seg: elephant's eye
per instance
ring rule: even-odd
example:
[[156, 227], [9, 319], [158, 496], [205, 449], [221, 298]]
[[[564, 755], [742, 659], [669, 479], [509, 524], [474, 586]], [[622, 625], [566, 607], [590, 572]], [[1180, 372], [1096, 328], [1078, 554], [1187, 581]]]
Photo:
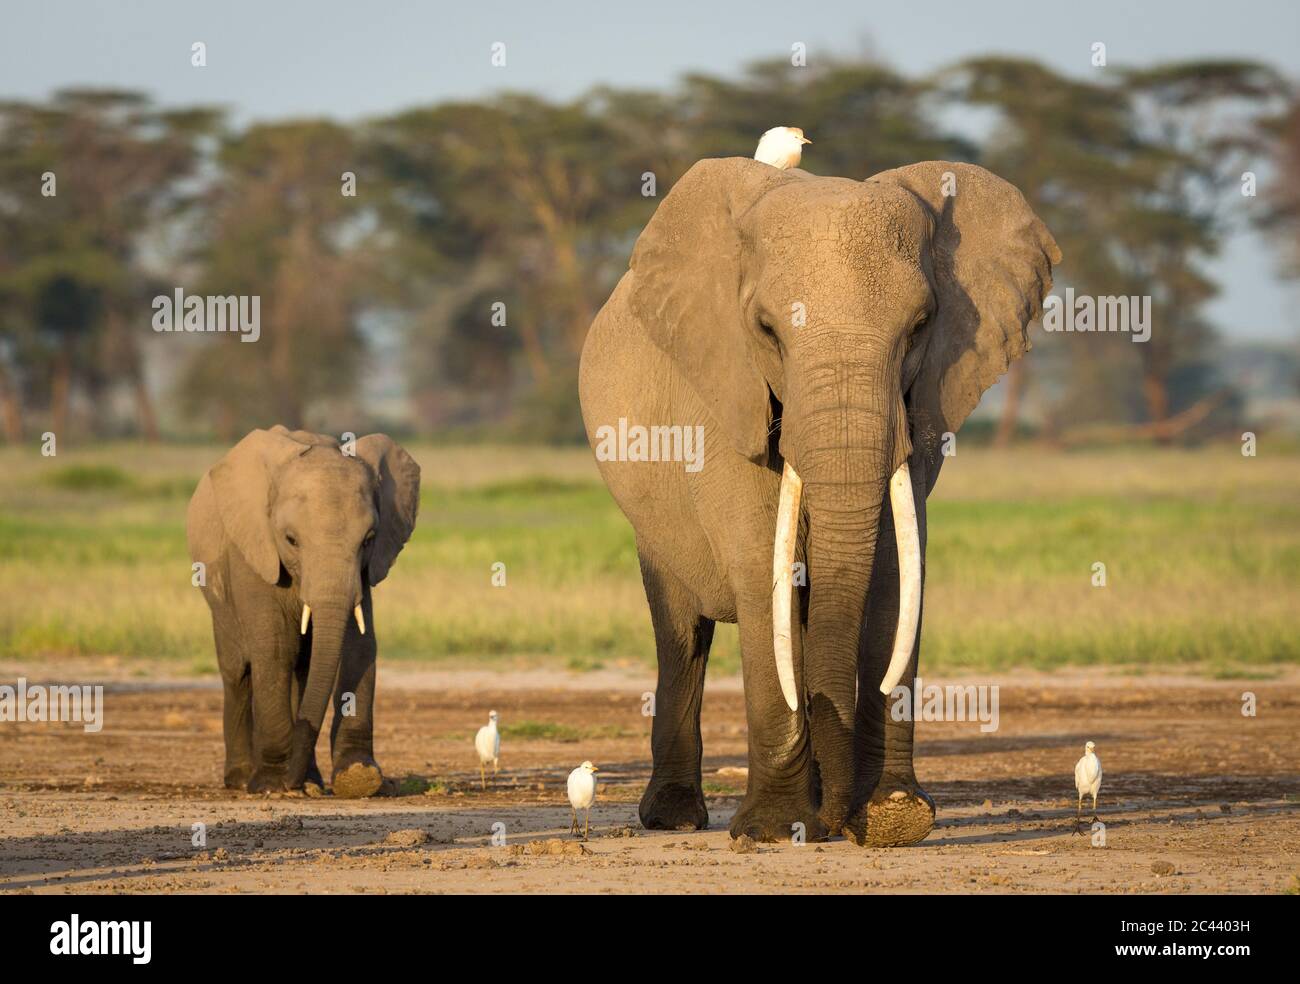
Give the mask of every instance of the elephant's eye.
[[366, 535], [363, 541], [363, 546], [369, 546], [374, 540], [376, 535], [374, 530], [372, 528]]
[[296, 547], [298, 544], [296, 537], [292, 533], [286, 532], [285, 535], [286, 540], [290, 546]]
[[919, 334], [921, 329], [928, 320], [931, 312], [927, 309], [922, 311], [913, 321], [907, 331], [907, 335], [909, 347], [914, 344]]

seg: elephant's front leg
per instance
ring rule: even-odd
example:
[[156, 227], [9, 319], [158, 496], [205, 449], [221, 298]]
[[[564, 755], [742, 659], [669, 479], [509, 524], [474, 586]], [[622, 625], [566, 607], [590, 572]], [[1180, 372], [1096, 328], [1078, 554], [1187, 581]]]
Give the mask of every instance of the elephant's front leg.
[[231, 789], [245, 789], [254, 771], [251, 672], [229, 622], [224, 616], [214, 615], [214, 634], [218, 664], [223, 683], [223, 733], [225, 748], [224, 785]]
[[383, 774], [373, 755], [373, 712], [377, 658], [377, 649], [370, 593], [367, 588], [363, 600], [363, 611], [369, 631], [363, 636], [355, 625], [349, 627], [341, 658], [338, 682], [334, 696], [334, 713], [331, 727], [332, 787], [335, 795], [344, 798], [362, 798], [374, 795], [382, 786]]
[[288, 790], [288, 767], [293, 738], [292, 703], [294, 658], [291, 654], [274, 652], [252, 661], [252, 675], [254, 740], [257, 765], [248, 783], [248, 792], [273, 792]]
[[640, 802], [639, 815], [646, 829], [690, 830], [707, 828], [708, 815], [702, 789], [700, 716], [705, 672], [715, 623], [700, 613], [698, 600], [671, 574], [659, 568], [643, 549], [641, 553], [641, 568], [655, 634], [658, 668], [651, 740], [653, 766], [651, 780]]
[[[862, 846], [879, 847], [905, 846], [923, 841], [933, 827], [936, 812], [933, 799], [919, 784], [913, 768], [913, 743], [914, 725], [910, 715], [894, 715], [893, 708], [900, 698], [881, 694], [878, 690], [892, 644], [892, 635], [883, 660], [865, 660], [861, 677], [857, 712], [858, 804], [844, 828], [847, 837]], [[909, 667], [899, 685], [907, 689], [905, 699], [911, 707], [919, 644], [914, 649]]]
[[223, 709], [223, 732], [226, 749], [224, 784], [229, 789], [244, 789], [253, 774], [252, 745], [252, 710], [249, 668], [244, 667], [230, 677], [223, 675], [224, 698]]
[[[291, 721], [298, 721], [301, 697], [305, 690], [310, 667], [310, 646], [304, 642], [309, 637], [303, 637], [304, 643], [300, 647], [300, 651], [295, 665], [291, 691], [290, 713]], [[304, 776], [304, 784], [314, 784], [323, 790], [324, 784], [316, 760], [314, 745], [307, 753], [307, 767]]]
[[[770, 594], [737, 599], [748, 729], [749, 769], [747, 793], [729, 828], [733, 837], [748, 835], [756, 840], [775, 841], [790, 839], [797, 831], [796, 824], [800, 824], [806, 841], [826, 840], [829, 831], [815, 807], [812, 794], [811, 749], [802, 707], [792, 712], [782, 693], [775, 668]], [[796, 671], [802, 661], [796, 653]]]

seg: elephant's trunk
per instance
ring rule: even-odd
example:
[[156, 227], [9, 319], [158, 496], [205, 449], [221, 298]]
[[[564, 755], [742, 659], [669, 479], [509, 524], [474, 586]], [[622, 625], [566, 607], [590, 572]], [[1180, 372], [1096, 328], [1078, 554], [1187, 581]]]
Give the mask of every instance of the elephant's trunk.
[[[887, 483], [898, 549], [900, 584], [900, 606], [893, 653], [879, 688], [887, 694], [898, 684], [910, 660], [919, 620], [921, 571], [917, 516], [909, 467], [905, 458], [893, 469], [900, 456], [907, 454], [906, 413], [900, 398], [893, 406], [888, 399], [870, 405], [855, 401], [854, 395], [878, 386], [878, 382], [834, 362], [804, 370], [814, 384], [792, 389], [782, 423], [782, 448], [786, 458], [781, 482], [773, 550], [773, 635], [777, 674], [785, 701], [793, 712], [801, 702], [793, 662], [792, 615], [793, 560], [796, 555], [801, 501], [816, 498], [821, 502], [805, 501], [811, 540], [820, 541], [832, 565], [845, 567], [845, 572], [820, 571], [809, 550], [810, 578], [840, 582], [846, 575], [853, 581], [850, 601], [861, 614], [871, 570], [879, 509]], [[846, 528], [845, 536], [834, 537], [835, 528]], [[853, 529], [855, 516], [859, 527], [868, 520], [867, 529]]]
[[312, 611], [313, 629], [311, 658], [306, 685], [299, 706], [299, 718], [310, 723], [314, 730], [319, 731], [335, 684], [343, 643], [352, 615], [346, 606], [323, 606]]
[[804, 679], [812, 745], [822, 784], [822, 817], [833, 830], [848, 816], [854, 777], [853, 743], [856, 713], [859, 640], [873, 563], [884, 480], [828, 487], [807, 483], [808, 531], [807, 555], [809, 582], [807, 630], [804, 640]]
[[311, 607], [309, 617], [312, 634], [310, 662], [307, 679], [298, 707], [298, 717], [294, 724], [294, 734], [288, 778], [291, 788], [301, 786], [336, 682], [344, 640], [353, 616], [347, 604], [338, 602]]
[[[919, 544], [908, 469], [893, 469], [896, 454], [906, 454], [896, 435], [906, 424], [901, 400], [860, 402], [854, 398], [879, 383], [841, 365], [809, 371], [815, 385], [790, 393], [782, 425], [785, 460], [773, 553], [773, 632], [777, 674], [787, 706], [797, 710], [802, 696], [808, 711], [814, 753], [822, 780], [823, 818], [833, 828], [848, 814], [854, 774], [853, 739], [857, 697], [859, 643], [873, 566], [881, 510], [887, 486], [895, 515], [904, 583], [898, 628], [899, 646], [883, 681], [891, 690], [907, 666], [916, 632], [919, 594]], [[793, 658], [791, 575], [801, 498], [808, 517], [806, 554], [809, 583], [807, 629], [803, 646], [803, 695], [799, 693]]]

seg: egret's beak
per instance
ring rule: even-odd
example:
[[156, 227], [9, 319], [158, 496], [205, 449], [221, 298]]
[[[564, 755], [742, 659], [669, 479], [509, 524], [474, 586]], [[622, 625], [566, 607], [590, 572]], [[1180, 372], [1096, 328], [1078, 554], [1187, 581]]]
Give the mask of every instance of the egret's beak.
[[812, 142], [811, 140], [805, 137], [801, 136], [799, 139], [801, 144], [811, 144]]
[[590, 769], [592, 773], [596, 773], [600, 771], [600, 769], [594, 766]]

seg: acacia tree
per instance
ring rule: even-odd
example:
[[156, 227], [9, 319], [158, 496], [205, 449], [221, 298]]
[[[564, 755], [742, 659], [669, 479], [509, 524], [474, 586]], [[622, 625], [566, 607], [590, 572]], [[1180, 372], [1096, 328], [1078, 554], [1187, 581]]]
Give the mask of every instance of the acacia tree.
[[314, 400], [330, 410], [350, 410], [366, 349], [358, 318], [367, 297], [373, 236], [364, 197], [346, 195], [344, 172], [356, 173], [359, 158], [350, 129], [330, 122], [308, 121], [255, 127], [225, 140], [218, 155], [219, 174], [206, 193], [207, 221], [203, 224], [196, 254], [200, 273], [191, 292], [260, 298], [260, 340], [248, 345], [237, 334], [177, 339], [197, 347], [180, 381], [181, 401], [190, 416], [209, 420], [225, 437], [247, 427], [282, 423], [293, 428], [304, 426]]
[[[933, 97], [945, 105], [957, 104], [991, 111], [991, 124], [979, 140], [978, 161], [1017, 187], [1058, 240], [1066, 261], [1054, 274], [1055, 278], [1083, 290], [1095, 290], [1112, 279], [1115, 263], [1097, 228], [1094, 215], [1100, 202], [1113, 203], [1123, 196], [1128, 183], [1127, 162], [1134, 149], [1130, 107], [1123, 93], [1107, 85], [1066, 77], [1033, 60], [996, 57], [970, 59], [939, 72], [929, 81]], [[1012, 440], [1033, 369], [1029, 359], [1013, 362], [1004, 387], [1005, 397], [994, 439], [999, 446]], [[1067, 372], [1093, 394], [1112, 374], [1101, 365], [1113, 358], [1116, 346], [1101, 343], [1077, 358]], [[1041, 366], [1043, 353], [1033, 361]]]
[[[668, 93], [601, 88], [567, 104], [510, 94], [485, 103], [461, 103], [418, 109], [379, 121], [368, 129], [367, 141], [393, 193], [386, 201], [385, 224], [399, 232], [407, 268], [398, 278], [425, 283], [427, 292], [407, 299], [412, 325], [412, 384], [433, 421], [481, 411], [492, 393], [499, 420], [513, 404], [523, 404], [525, 416], [549, 420], [550, 436], [581, 435], [575, 389], [577, 361], [590, 322], [626, 267], [635, 237], [674, 182], [701, 156], [751, 155], [759, 135], [784, 113], [818, 134], [816, 169], [864, 177], [879, 170], [953, 150], [954, 142], [938, 139], [918, 104], [919, 93], [899, 76], [878, 66], [828, 62], [817, 69], [795, 70], [776, 62], [754, 65], [738, 83], [696, 74]], [[491, 304], [505, 304], [505, 324], [491, 320]], [[462, 390], [453, 405], [448, 389]]]
[[[0, 393], [7, 436], [14, 440], [21, 435], [21, 396], [48, 403], [54, 432], [65, 433], [75, 386], [94, 398], [121, 381], [129, 386], [137, 409], [137, 428], [148, 440], [158, 437], [157, 416], [145, 376], [142, 339], [148, 336], [147, 301], [154, 285], [141, 257], [148, 232], [186, 207], [192, 193], [184, 183], [198, 165], [200, 140], [216, 126], [219, 114], [207, 109], [160, 111], [140, 92], [65, 90], [46, 104], [15, 102], [0, 105], [0, 223], [6, 243], [0, 253], [0, 295], [4, 300], [3, 320], [10, 336], [7, 352], [0, 352]], [[98, 407], [93, 423], [102, 428], [104, 414]]]
[[1272, 116], [1261, 119], [1258, 148], [1262, 153], [1271, 155], [1276, 178], [1269, 182], [1264, 200], [1265, 207], [1255, 221], [1280, 247], [1279, 273], [1288, 279], [1300, 279], [1300, 184], [1292, 176], [1300, 173], [1300, 100], [1292, 90], [1282, 111]]
[[[458, 103], [411, 111], [377, 123], [373, 129], [374, 154], [394, 188], [393, 209], [407, 246], [408, 274], [422, 275], [444, 295], [439, 303], [427, 299], [416, 307], [412, 340], [439, 354], [441, 364], [469, 368], [480, 381], [490, 378], [499, 408], [506, 409], [510, 393], [558, 405], [556, 427], [568, 437], [580, 432], [573, 393], [577, 362], [586, 330], [619, 270], [610, 239], [626, 233], [625, 203], [636, 195], [637, 174], [624, 171], [609, 159], [615, 140], [587, 100], [558, 104], [511, 94], [486, 104]], [[437, 385], [444, 375], [426, 362], [411, 367], [422, 377], [412, 381], [417, 392]]]
[[1247, 212], [1239, 207], [1241, 174], [1249, 164], [1259, 130], [1258, 121], [1288, 90], [1285, 81], [1272, 69], [1249, 61], [1182, 62], [1123, 73], [1122, 86], [1136, 107], [1139, 147], [1130, 167], [1129, 205], [1107, 231], [1107, 241], [1114, 242], [1129, 293], [1150, 295], [1161, 322], [1147, 343], [1138, 346], [1146, 414], [1158, 441], [1172, 437], [1166, 426], [1175, 409], [1170, 395], [1174, 377], [1181, 368], [1203, 362], [1213, 331], [1202, 310], [1218, 288], [1201, 270], [1201, 261], [1216, 255], [1227, 233], [1244, 225]]
[[948, 158], [969, 161], [976, 149], [957, 135], [942, 130], [926, 103], [927, 87], [906, 78], [876, 61], [822, 58], [814, 65], [796, 67], [781, 59], [753, 63], [738, 81], [697, 74], [684, 77], [682, 111], [690, 132], [694, 156], [752, 156], [761, 135], [773, 125], [799, 125], [813, 142], [805, 151], [804, 165], [815, 173], [860, 178], [920, 160]]
[[[1092, 335], [1088, 345], [1071, 344], [1063, 397], [1048, 420], [1060, 417], [1067, 406], [1075, 417], [1086, 392], [1089, 415], [1144, 416], [1157, 439], [1169, 437], [1175, 379], [1195, 376], [1203, 387], [1207, 372], [1189, 372], [1204, 360], [1213, 332], [1202, 311], [1217, 289], [1200, 269], [1200, 261], [1216, 253], [1229, 227], [1222, 214], [1223, 192], [1235, 183], [1249, 127], [1235, 130], [1228, 104], [1248, 118], [1276, 95], [1281, 80], [1266, 67], [1244, 62], [1210, 62], [1167, 65], [1140, 71], [1114, 70], [1099, 83], [1065, 77], [1032, 60], [980, 57], [947, 69], [935, 79], [936, 91], [995, 112], [995, 125], [981, 143], [981, 162], [1017, 186], [1055, 235], [1066, 259], [1057, 279], [1092, 295], [1151, 296], [1156, 325], [1148, 342], [1132, 346], [1126, 336]], [[999, 444], [1010, 440], [1032, 366], [1025, 359], [1013, 364], [997, 434]], [[1133, 384], [1140, 389], [1140, 398], [1132, 401]]]

